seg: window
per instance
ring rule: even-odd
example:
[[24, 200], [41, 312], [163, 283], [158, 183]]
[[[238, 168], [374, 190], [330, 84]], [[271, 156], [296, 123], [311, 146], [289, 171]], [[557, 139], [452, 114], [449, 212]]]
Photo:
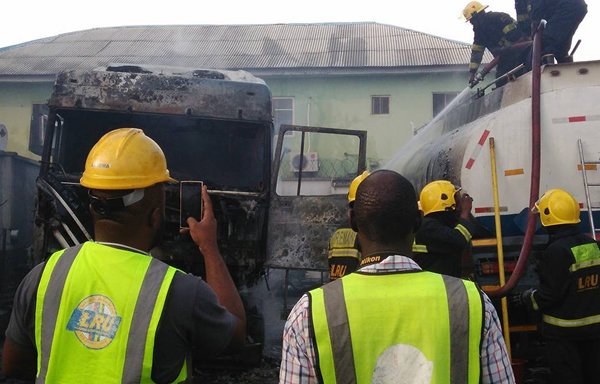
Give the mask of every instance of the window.
[[278, 135], [281, 124], [294, 124], [294, 97], [273, 97], [272, 104], [274, 123], [275, 135]]
[[444, 93], [433, 93], [433, 115], [434, 117], [442, 111], [458, 94], [458, 92], [446, 92]]
[[376, 115], [385, 114], [389, 114], [389, 103], [390, 97], [388, 96], [372, 96], [371, 101], [371, 114]]
[[30, 126], [29, 149], [33, 154], [41, 155], [42, 151], [45, 133], [46, 124], [48, 119], [48, 108], [46, 104], [32, 104], [32, 112]]

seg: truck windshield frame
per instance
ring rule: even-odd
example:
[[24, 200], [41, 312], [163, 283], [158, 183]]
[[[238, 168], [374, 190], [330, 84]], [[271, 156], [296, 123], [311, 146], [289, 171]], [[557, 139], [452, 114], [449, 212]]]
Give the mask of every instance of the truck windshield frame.
[[53, 163], [58, 163], [62, 171], [73, 177], [81, 175], [87, 154], [93, 145], [102, 135], [111, 130], [122, 127], [133, 127], [141, 129], [158, 143], [164, 151], [172, 177], [178, 180], [203, 180], [207, 186], [214, 189], [263, 193], [269, 182], [270, 144], [270, 125], [253, 122], [208, 119], [192, 116], [170, 115], [161, 115], [142, 113], [127, 113], [83, 110], [59, 109], [57, 114], [63, 122], [56, 135]]

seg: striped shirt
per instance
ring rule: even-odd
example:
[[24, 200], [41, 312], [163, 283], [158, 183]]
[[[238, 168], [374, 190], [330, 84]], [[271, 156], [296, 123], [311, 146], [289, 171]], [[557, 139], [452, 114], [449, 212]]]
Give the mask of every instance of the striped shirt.
[[[309, 332], [310, 314], [308, 297], [305, 293], [293, 308], [286, 322], [283, 335], [282, 358], [279, 379], [280, 384], [307, 384], [318, 383], [315, 366], [315, 354], [313, 342]], [[482, 384], [493, 383], [513, 384], [515, 381], [510, 361], [502, 334], [499, 318], [495, 309], [487, 295], [483, 294], [484, 308], [484, 329], [480, 352], [481, 358], [481, 364]], [[388, 257], [378, 264], [367, 265], [359, 270], [365, 273], [378, 273], [394, 271], [421, 270], [419, 266], [410, 258], [398, 255]]]

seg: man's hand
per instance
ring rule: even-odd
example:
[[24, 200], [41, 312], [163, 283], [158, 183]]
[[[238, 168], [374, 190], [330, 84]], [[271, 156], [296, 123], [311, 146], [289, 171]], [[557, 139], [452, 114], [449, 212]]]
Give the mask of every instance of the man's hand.
[[189, 232], [194, 243], [203, 251], [217, 248], [217, 223], [213, 211], [212, 202], [208, 193], [206, 185], [203, 185], [202, 190], [203, 216], [199, 222], [194, 218], [191, 217], [187, 218], [187, 221], [189, 228], [184, 228], [179, 231], [183, 234]]
[[479, 72], [475, 73], [474, 71], [471, 75], [469, 80], [469, 84], [471, 88], [473, 87], [483, 80], [483, 75]]
[[472, 208], [473, 198], [469, 195], [465, 193], [460, 196], [458, 204], [459, 213], [460, 217], [466, 220], [469, 220], [471, 214]]
[[190, 233], [192, 239], [199, 248], [203, 256], [205, 264], [206, 283], [212, 288], [216, 295], [220, 304], [222, 305], [238, 319], [229, 347], [233, 350], [240, 348], [244, 345], [246, 338], [246, 316], [244, 306], [232, 278], [224, 261], [220, 253], [217, 242], [217, 222], [214, 215], [212, 202], [208, 193], [206, 185], [202, 187], [203, 216], [199, 222], [193, 217], [186, 218], [190, 229], [184, 228], [180, 230], [180, 234]]
[[517, 307], [532, 307], [533, 305], [531, 297], [533, 293], [536, 290], [531, 288], [519, 293], [511, 294], [508, 298], [509, 302], [510, 302]]

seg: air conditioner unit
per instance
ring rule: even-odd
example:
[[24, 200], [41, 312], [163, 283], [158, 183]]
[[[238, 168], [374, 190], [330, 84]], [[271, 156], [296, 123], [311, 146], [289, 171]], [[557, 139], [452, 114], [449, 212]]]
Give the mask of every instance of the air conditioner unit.
[[302, 167], [302, 172], [317, 172], [319, 169], [318, 157], [318, 153], [314, 152], [306, 152], [301, 159], [300, 153], [292, 153], [290, 157], [290, 170], [294, 172], [299, 172], [301, 165]]

